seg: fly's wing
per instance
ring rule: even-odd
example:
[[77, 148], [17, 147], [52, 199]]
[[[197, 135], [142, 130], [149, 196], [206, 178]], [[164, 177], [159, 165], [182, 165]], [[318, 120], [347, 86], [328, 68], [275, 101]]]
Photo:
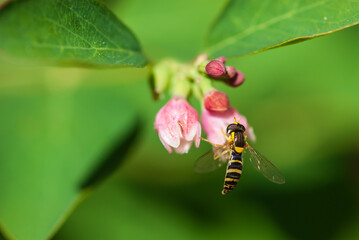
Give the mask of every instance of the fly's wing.
[[261, 173], [268, 179], [273, 182], [279, 184], [284, 184], [285, 182], [285, 178], [273, 164], [262, 155], [254, 149], [254, 148], [247, 144], [247, 147], [246, 152], [249, 156], [250, 161], [254, 167], [256, 169]]
[[218, 147], [214, 147], [213, 152], [212, 150], [208, 152], [199, 158], [196, 162], [194, 168], [195, 166], [195, 171], [199, 173], [205, 173], [213, 171], [218, 168], [222, 166], [226, 163], [230, 156], [230, 151], [227, 149], [220, 148]]

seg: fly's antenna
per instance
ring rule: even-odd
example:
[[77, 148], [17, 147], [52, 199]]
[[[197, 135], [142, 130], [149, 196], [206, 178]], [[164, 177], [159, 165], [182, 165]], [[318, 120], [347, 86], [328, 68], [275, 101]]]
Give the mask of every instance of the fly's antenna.
[[237, 121], [236, 117], [234, 117], [234, 123], [238, 124], [240, 120], [239, 117]]

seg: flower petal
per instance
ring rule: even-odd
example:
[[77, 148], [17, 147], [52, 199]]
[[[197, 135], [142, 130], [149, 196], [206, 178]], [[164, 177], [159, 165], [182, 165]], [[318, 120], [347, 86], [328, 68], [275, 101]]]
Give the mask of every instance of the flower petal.
[[166, 143], [172, 147], [176, 148], [177, 147], [180, 145], [180, 126], [177, 124], [168, 124], [170, 125], [161, 131], [158, 132], [160, 138], [162, 138]]
[[256, 136], [252, 127], [248, 127], [246, 130], [246, 133], [249, 139], [254, 142], [256, 141]]
[[184, 102], [180, 105], [178, 109], [180, 113], [179, 117], [179, 121], [182, 127], [181, 129], [183, 138], [187, 140], [188, 141], [193, 140], [196, 134], [197, 130], [198, 119], [199, 119], [197, 111], [189, 104], [184, 99]]
[[225, 119], [222, 118], [223, 112], [222, 113], [209, 111], [203, 107], [202, 112], [202, 125], [205, 132], [209, 141], [210, 141], [217, 144], [224, 144], [226, 140], [223, 134], [222, 135], [222, 130], [225, 131], [227, 126]]
[[195, 146], [198, 148], [200, 144], [200, 138], [199, 138], [201, 135], [201, 125], [198, 121], [197, 131], [195, 137]]
[[180, 145], [176, 148], [174, 150], [176, 153], [181, 154], [188, 153], [189, 150], [192, 144], [192, 141], [186, 141], [185, 139], [181, 139], [181, 141]]
[[160, 137], [159, 137], [161, 142], [166, 149], [171, 155], [172, 152], [172, 148]]
[[243, 116], [239, 114], [237, 110], [232, 107], [230, 107], [227, 111], [223, 112], [217, 112], [209, 111], [205, 108], [202, 109], [202, 120], [203, 128], [207, 135], [208, 140], [214, 143], [219, 144], [225, 144], [226, 139], [223, 133], [225, 132], [228, 125], [234, 122], [234, 117], [238, 121], [239, 118], [239, 123], [243, 125], [247, 130], [248, 126], [247, 119]]
[[173, 147], [178, 147], [180, 143], [180, 130], [179, 126], [177, 122], [177, 116], [174, 111], [174, 105], [172, 100], [170, 100], [165, 106], [161, 108], [159, 112], [157, 114], [155, 120], [155, 129], [156, 129], [158, 133], [160, 138], [167, 144]]

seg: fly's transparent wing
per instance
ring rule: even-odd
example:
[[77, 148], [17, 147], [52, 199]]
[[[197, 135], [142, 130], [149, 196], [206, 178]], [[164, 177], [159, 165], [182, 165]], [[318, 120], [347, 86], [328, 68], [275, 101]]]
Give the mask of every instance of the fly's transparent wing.
[[230, 151], [227, 149], [220, 148], [218, 147], [214, 147], [213, 149], [202, 156], [197, 160], [194, 167], [195, 167], [195, 171], [199, 173], [205, 173], [213, 171], [218, 168], [222, 166], [226, 163], [230, 156]]
[[274, 183], [283, 184], [285, 183], [285, 178], [273, 164], [262, 155], [254, 149], [254, 148], [247, 144], [246, 152], [249, 156], [250, 161], [254, 167], [256, 169], [261, 173], [268, 179]]

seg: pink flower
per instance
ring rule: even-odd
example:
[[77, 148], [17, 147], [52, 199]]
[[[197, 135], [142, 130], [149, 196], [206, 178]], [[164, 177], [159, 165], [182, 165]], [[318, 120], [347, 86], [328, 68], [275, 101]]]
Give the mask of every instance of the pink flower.
[[208, 140], [216, 144], [225, 144], [226, 140], [223, 134], [226, 132], [226, 129], [229, 124], [234, 122], [234, 118], [239, 119], [239, 123], [243, 125], [246, 129], [246, 134], [250, 140], [255, 141], [255, 136], [252, 128], [248, 126], [248, 123], [246, 118], [238, 113], [238, 111], [231, 106], [227, 111], [223, 112], [208, 111], [205, 107], [202, 110], [202, 124]]
[[156, 116], [155, 121], [155, 128], [159, 136], [160, 140], [169, 153], [172, 153], [172, 148], [174, 148], [175, 152], [180, 154], [187, 153], [191, 146], [193, 141], [195, 141], [195, 145], [198, 149], [200, 143], [201, 127], [198, 115], [196, 111], [184, 98], [180, 97], [173, 97], [165, 106], [160, 109]]

